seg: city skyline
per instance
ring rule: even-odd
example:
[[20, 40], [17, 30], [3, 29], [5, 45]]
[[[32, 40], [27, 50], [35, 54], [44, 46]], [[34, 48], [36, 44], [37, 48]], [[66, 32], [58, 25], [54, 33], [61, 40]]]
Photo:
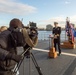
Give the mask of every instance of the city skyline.
[[[75, 11], [76, 3], [75, 5], [76, 1], [76, 0], [39, 0], [41, 1], [37, 0], [0, 0], [0, 26], [5, 25], [7, 25], [8, 26], [11, 19], [16, 18], [18, 18], [22, 21], [24, 25], [27, 25], [29, 22], [30, 21], [36, 22], [38, 27], [41, 27], [39, 28], [43, 27], [45, 28], [47, 24], [49, 24], [53, 25], [53, 22], [56, 21], [59, 23], [59, 26], [64, 27], [65, 27], [66, 21], [66, 17], [69, 17], [70, 18], [70, 22], [76, 24], [76, 9]], [[23, 22], [22, 20], [23, 18]]]

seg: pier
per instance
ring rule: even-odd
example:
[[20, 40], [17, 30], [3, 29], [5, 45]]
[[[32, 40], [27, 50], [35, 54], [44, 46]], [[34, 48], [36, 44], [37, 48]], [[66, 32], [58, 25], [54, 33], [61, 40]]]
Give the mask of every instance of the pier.
[[[41, 40], [37, 43], [39, 44], [35, 47], [37, 48], [33, 48], [32, 52], [34, 55], [36, 59], [38, 64], [41, 68], [41, 70], [43, 74], [44, 75], [76, 75], [76, 49], [62, 49], [62, 53], [61, 56], [59, 56], [56, 58], [55, 59], [51, 58], [48, 57], [49, 47], [49, 40]], [[31, 59], [30, 60], [26, 58], [25, 58], [19, 70], [20, 71], [20, 75], [39, 75]]]

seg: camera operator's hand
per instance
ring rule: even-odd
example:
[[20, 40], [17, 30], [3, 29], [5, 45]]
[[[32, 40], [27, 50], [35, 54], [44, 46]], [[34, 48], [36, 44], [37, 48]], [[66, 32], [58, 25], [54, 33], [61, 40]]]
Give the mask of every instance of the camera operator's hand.
[[11, 59], [17, 62], [19, 62], [22, 58], [22, 56], [20, 55], [13, 54], [9, 53], [6, 57], [6, 59]]

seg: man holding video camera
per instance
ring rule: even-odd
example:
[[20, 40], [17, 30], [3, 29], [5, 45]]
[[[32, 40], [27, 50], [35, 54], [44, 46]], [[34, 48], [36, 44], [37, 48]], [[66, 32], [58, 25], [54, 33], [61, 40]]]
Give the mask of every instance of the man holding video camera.
[[[32, 47], [31, 48], [35, 46], [37, 43], [38, 39], [38, 35], [36, 34], [32, 36], [34, 37], [30, 36], [33, 37], [31, 38], [30, 37], [26, 29], [27, 28], [24, 28], [22, 23], [19, 19], [15, 18], [11, 20], [9, 26], [10, 27], [6, 30], [0, 33], [0, 75], [15, 75], [17, 74], [12, 72], [12, 71], [17, 63], [19, 63], [19, 62], [22, 58], [22, 56], [21, 55], [17, 55], [17, 47], [22, 46], [24, 49], [25, 51], [28, 47]], [[36, 31], [36, 33], [37, 33], [36, 29], [34, 32]], [[32, 39], [33, 38], [33, 41]]]

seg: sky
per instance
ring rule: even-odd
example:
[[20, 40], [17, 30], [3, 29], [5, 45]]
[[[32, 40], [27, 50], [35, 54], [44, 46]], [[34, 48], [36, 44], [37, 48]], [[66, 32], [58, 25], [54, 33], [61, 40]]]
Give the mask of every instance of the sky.
[[76, 0], [0, 0], [0, 26], [7, 25], [5, 26], [9, 26], [10, 19], [11, 21], [13, 18], [17, 18], [20, 19], [23, 23], [23, 24], [27, 26], [28, 23], [29, 25], [29, 21], [37, 23], [37, 26], [40, 28], [45, 28], [47, 24], [52, 24], [53, 26], [54, 21], [57, 21], [59, 24], [59, 26], [64, 27], [65, 27], [66, 21], [66, 17], [69, 17], [71, 23], [72, 23], [76, 24]]

